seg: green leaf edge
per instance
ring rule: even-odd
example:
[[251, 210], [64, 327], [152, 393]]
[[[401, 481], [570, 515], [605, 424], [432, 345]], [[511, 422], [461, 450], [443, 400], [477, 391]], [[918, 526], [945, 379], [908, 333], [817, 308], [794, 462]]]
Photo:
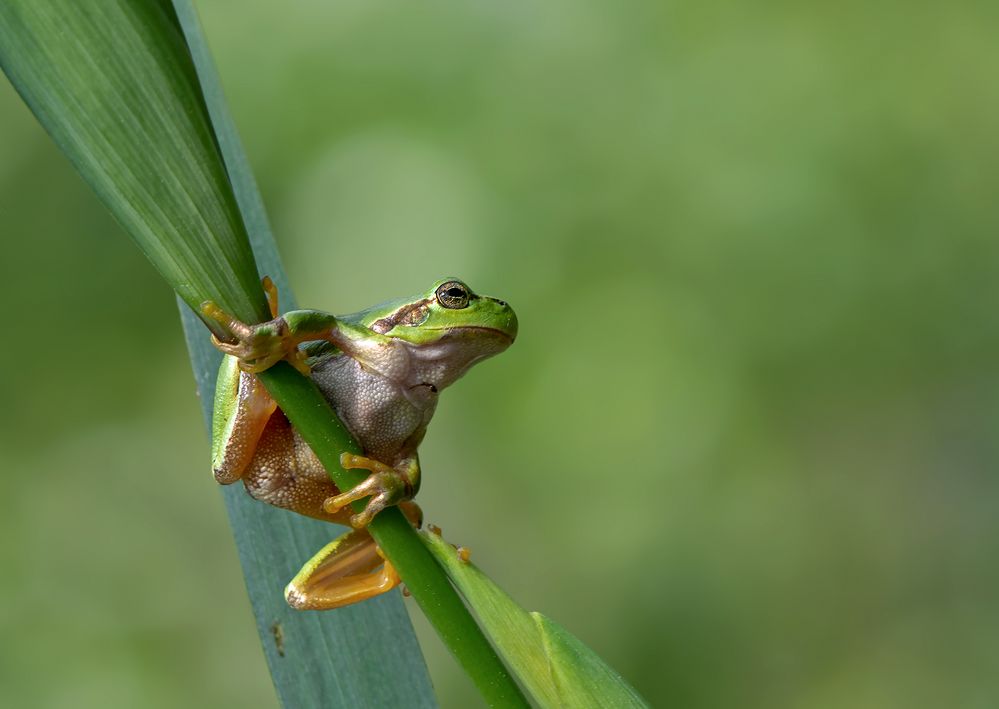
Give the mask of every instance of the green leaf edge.
[[474, 612], [491, 641], [535, 704], [543, 709], [566, 708], [578, 709], [588, 707], [645, 708], [649, 706], [634, 688], [587, 646], [557, 623], [541, 613], [525, 611], [474, 564], [461, 561], [455, 549], [435, 533], [420, 532], [421, 539], [448, 574]]

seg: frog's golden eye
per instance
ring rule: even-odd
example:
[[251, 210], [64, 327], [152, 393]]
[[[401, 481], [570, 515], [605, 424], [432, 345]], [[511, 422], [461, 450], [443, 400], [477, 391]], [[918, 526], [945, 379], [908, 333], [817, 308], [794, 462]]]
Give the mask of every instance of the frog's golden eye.
[[462, 309], [468, 306], [470, 294], [466, 286], [460, 282], [456, 281], [447, 281], [436, 289], [436, 297], [441, 306], [450, 309]]

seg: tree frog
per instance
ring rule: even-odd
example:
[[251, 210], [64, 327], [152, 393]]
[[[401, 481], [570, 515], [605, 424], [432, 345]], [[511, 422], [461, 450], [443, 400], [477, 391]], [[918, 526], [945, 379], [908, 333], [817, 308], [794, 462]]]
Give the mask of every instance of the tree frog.
[[[297, 310], [278, 316], [276, 288], [265, 277], [264, 282], [273, 319], [258, 325], [245, 325], [209, 301], [201, 311], [232, 335], [231, 342], [212, 341], [225, 354], [217, 380], [213, 418], [213, 473], [219, 484], [230, 484], [242, 480], [251, 497], [318, 519], [350, 525], [355, 529], [331, 543], [314, 556], [285, 589], [290, 606], [301, 609], [336, 608], [384, 593], [400, 582], [395, 570], [381, 555], [365, 526], [385, 507], [398, 504], [413, 524], [419, 526], [421, 513], [412, 500], [420, 485], [419, 447], [434, 412], [440, 391], [461, 377], [472, 365], [505, 350], [515, 340], [518, 325], [515, 313], [505, 301], [477, 294], [457, 278], [442, 279], [423, 294], [382, 304], [351, 315], [336, 316], [317, 310]], [[285, 358], [313, 380], [363, 449], [364, 455], [341, 454], [342, 467], [370, 470], [370, 476], [350, 491], [339, 491], [319, 461], [254, 375]], [[364, 511], [351, 515], [350, 502], [368, 497]]]

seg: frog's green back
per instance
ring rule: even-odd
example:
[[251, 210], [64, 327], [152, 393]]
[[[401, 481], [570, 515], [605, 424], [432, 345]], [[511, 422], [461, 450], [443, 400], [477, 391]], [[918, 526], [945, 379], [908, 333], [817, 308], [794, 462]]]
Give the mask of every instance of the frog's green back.
[[349, 324], [368, 327], [376, 321], [397, 311], [401, 308], [425, 297], [421, 294], [408, 297], [397, 298], [380, 303], [360, 311], [344, 315], [337, 315], [338, 319]]

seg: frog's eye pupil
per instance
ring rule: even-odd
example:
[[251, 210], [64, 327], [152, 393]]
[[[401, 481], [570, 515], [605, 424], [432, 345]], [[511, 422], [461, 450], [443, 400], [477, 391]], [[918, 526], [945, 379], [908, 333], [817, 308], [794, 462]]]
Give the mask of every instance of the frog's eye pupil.
[[449, 282], [441, 285], [437, 290], [436, 294], [438, 302], [444, 307], [450, 309], [462, 309], [468, 306], [469, 300], [469, 293], [467, 289], [463, 284], [456, 282]]

